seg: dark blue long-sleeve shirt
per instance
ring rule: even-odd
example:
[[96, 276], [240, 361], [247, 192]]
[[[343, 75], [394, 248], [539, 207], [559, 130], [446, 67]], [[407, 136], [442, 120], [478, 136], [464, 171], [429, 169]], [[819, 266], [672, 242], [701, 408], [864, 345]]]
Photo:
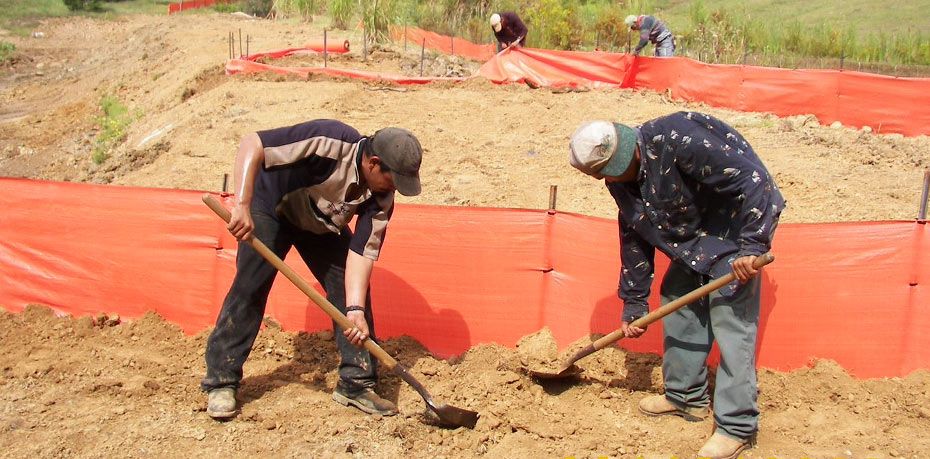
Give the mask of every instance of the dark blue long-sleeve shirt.
[[[695, 271], [715, 278], [729, 273], [733, 259], [748, 255], [761, 255], [770, 249], [772, 237], [785, 201], [765, 167], [746, 140], [734, 129], [717, 118], [695, 112], [678, 112], [646, 123], [638, 128], [641, 163], [638, 180], [627, 183], [606, 183], [619, 208], [622, 267], [618, 294], [624, 302], [623, 321], [632, 321], [648, 312], [648, 298], [654, 273], [654, 249], [659, 249], [675, 262], [687, 265]], [[739, 286], [737, 281], [720, 290], [725, 295], [732, 294]]]

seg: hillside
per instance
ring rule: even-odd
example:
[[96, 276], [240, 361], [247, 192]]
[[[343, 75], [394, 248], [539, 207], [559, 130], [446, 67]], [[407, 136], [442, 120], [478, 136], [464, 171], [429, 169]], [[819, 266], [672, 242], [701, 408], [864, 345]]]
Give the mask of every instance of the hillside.
[[[782, 221], [807, 222], [909, 219], [916, 215], [923, 167], [930, 165], [930, 140], [823, 127], [807, 116], [783, 119], [763, 114], [748, 114], [673, 101], [655, 93], [619, 90], [562, 93], [519, 86], [495, 86], [479, 79], [463, 84], [402, 87], [318, 78], [306, 81], [266, 75], [227, 77], [222, 70], [228, 54], [226, 34], [241, 29], [254, 50], [271, 50], [297, 46], [321, 35], [319, 20], [311, 25], [288, 21], [249, 21], [218, 13], [174, 16], [133, 15], [111, 20], [79, 18], [47, 20], [42, 26], [46, 39], [13, 38], [21, 57], [13, 66], [0, 70], [0, 175], [139, 186], [218, 190], [230, 169], [238, 140], [248, 132], [323, 117], [342, 119], [366, 134], [391, 123], [416, 131], [427, 151], [424, 168], [424, 194], [404, 202], [495, 207], [545, 208], [550, 184], [559, 186], [559, 209], [604, 217], [615, 217], [615, 205], [601, 184], [577, 173], [567, 165], [566, 139], [580, 122], [597, 116], [636, 123], [678, 110], [702, 110], [725, 119], [743, 132], [772, 171], [790, 204]], [[101, 100], [118, 99], [132, 116], [122, 138], [99, 166], [92, 158], [100, 139]], [[404, 51], [397, 45], [383, 49], [380, 59], [395, 60]], [[358, 31], [333, 32], [357, 43]], [[420, 50], [410, 50], [407, 58], [418, 59]]]
[[[843, 28], [852, 27], [860, 37], [871, 34], [885, 33], [889, 35], [908, 30], [915, 30], [925, 34], [930, 34], [930, 0], [900, 0], [890, 1], [868, 0], [817, 1], [799, 0], [705, 0], [703, 5], [711, 11], [719, 9], [741, 14], [745, 13], [768, 24], [785, 24], [796, 19], [808, 27], [823, 23]], [[656, 10], [673, 27], [683, 28], [690, 23], [690, 10], [695, 2], [691, 0], [655, 0]]]

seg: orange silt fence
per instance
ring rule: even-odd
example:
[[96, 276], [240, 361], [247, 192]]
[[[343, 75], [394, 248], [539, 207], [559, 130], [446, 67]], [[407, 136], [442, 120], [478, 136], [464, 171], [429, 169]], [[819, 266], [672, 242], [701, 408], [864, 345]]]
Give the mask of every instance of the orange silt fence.
[[[615, 294], [620, 270], [617, 221], [573, 214], [535, 210], [399, 205], [391, 222], [391, 234], [372, 276], [373, 307], [381, 338], [411, 335], [440, 357], [459, 354], [476, 345], [493, 342], [512, 347], [522, 337], [549, 326], [561, 349], [592, 333], [605, 333], [619, 327], [621, 305]], [[2, 178], [0, 190], [0, 306], [14, 312], [36, 302], [61, 312], [80, 316], [112, 311], [131, 319], [152, 310], [192, 334], [212, 326], [235, 271], [236, 242], [225, 229], [225, 224], [203, 205], [199, 191], [120, 187]], [[777, 261], [764, 270], [758, 351], [759, 366], [783, 371], [805, 366], [814, 358], [832, 358], [858, 377], [900, 376], [930, 366], [930, 239], [928, 225], [907, 221], [780, 225], [773, 249]], [[281, 275], [272, 289], [267, 311], [287, 329], [313, 331], [331, 328], [331, 320]], [[622, 347], [639, 352], [661, 352], [661, 327], [655, 324], [642, 339], [621, 341]], [[308, 280], [314, 279], [295, 252], [285, 260]], [[656, 277], [661, 279], [669, 260], [658, 257]], [[649, 302], [658, 306], [657, 285]]]
[[188, 10], [209, 7], [218, 4], [226, 4], [231, 3], [235, 0], [193, 0], [189, 1], [182, 1], [175, 3], [168, 3], [168, 13], [169, 15]]
[[[823, 124], [839, 123], [856, 128], [869, 126], [876, 133], [898, 133], [909, 136], [930, 135], [930, 79], [892, 77], [857, 72], [826, 70], [797, 70], [737, 65], [707, 64], [683, 57], [664, 58], [642, 57], [619, 53], [564, 51], [514, 47], [495, 54], [493, 45], [477, 45], [464, 40], [409, 27], [393, 27], [394, 40], [407, 40], [446, 53], [453, 53], [478, 60], [487, 60], [476, 74], [496, 83], [524, 83], [534, 87], [561, 87], [584, 88], [614, 87], [646, 89], [671, 93], [675, 98], [743, 111], [767, 112], [782, 116], [813, 114]], [[283, 67], [256, 60], [277, 58], [311, 50], [322, 51], [322, 43], [301, 48], [273, 51], [230, 60], [225, 68], [228, 74], [269, 71], [284, 74], [308, 75], [312, 72], [368, 80], [382, 80], [405, 84], [420, 84], [435, 81], [463, 81], [468, 78], [417, 77], [342, 69], [334, 71], [321, 67]], [[333, 40], [331, 52], [348, 52], [348, 42]]]
[[414, 27], [392, 26], [390, 30], [392, 39], [396, 41], [407, 41], [411, 47], [424, 47], [444, 53], [456, 55], [479, 61], [485, 61], [491, 59], [496, 53], [496, 46], [492, 44], [477, 44], [461, 38], [446, 36]]

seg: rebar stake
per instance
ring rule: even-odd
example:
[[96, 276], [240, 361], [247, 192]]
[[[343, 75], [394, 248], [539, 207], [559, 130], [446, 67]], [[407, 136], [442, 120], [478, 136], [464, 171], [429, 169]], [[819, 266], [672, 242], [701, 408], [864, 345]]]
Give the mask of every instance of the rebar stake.
[[424, 65], [425, 51], [425, 43], [426, 39], [424, 38], [422, 42], [421, 49], [420, 71], [420, 75], [422, 78], [423, 74]]
[[550, 214], [554, 214], [556, 210], [557, 196], [557, 189], [558, 189], [557, 185], [550, 185], [549, 196], [549, 206], [548, 211]]
[[918, 216], [918, 222], [922, 224], [926, 223], [928, 207], [928, 194], [930, 194], [930, 169], [926, 169], [924, 176], [923, 189], [922, 191], [920, 208]]

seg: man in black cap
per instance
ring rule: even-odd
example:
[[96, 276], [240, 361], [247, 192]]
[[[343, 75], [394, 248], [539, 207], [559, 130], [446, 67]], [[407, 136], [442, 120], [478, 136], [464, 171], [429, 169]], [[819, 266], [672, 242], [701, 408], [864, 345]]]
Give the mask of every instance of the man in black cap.
[[[346, 331], [334, 323], [335, 335], [341, 356], [340, 377], [332, 397], [341, 404], [354, 406], [367, 413], [388, 416], [398, 413], [395, 404], [373, 392], [377, 380], [376, 361], [361, 345], [365, 339], [375, 339], [369, 288], [370, 275], [381, 250], [388, 223], [394, 209], [394, 190], [411, 197], [421, 193], [419, 177], [422, 149], [415, 135], [404, 129], [387, 127], [366, 138], [353, 128], [336, 120], [315, 120], [296, 125], [247, 134], [241, 141], [235, 164], [236, 198], [227, 229], [239, 240], [236, 275], [209, 338], [205, 356], [207, 371], [200, 387], [208, 393], [208, 415], [219, 420], [235, 416], [237, 406], [236, 393], [242, 377], [242, 369], [254, 343], [277, 270], [252, 248], [247, 240], [255, 236], [283, 259], [293, 245], [326, 292], [328, 299], [356, 325]], [[354, 233], [346, 226], [357, 215]]]
[[702, 458], [735, 458], [752, 444], [758, 428], [757, 384], [755, 370], [755, 352], [760, 302], [759, 272], [752, 265], [756, 257], [768, 251], [785, 202], [767, 169], [742, 135], [723, 121], [702, 113], [678, 112], [633, 127], [607, 121], [587, 122], [577, 129], [570, 141], [570, 164], [584, 173], [604, 181], [619, 208], [622, 269], [618, 294], [624, 303], [621, 326], [626, 337], [639, 337], [645, 330], [629, 324], [648, 312], [648, 300], [654, 273], [654, 256], [657, 248], [672, 260], [661, 284], [661, 300], [664, 305], [715, 279], [732, 271], [739, 280], [663, 318], [664, 342], [663, 371], [665, 394], [643, 398], [639, 404], [640, 411], [649, 416], [674, 415], [694, 422], [707, 417], [709, 400], [706, 359], [715, 340], [721, 355], [713, 401], [716, 430], [697, 454]]

